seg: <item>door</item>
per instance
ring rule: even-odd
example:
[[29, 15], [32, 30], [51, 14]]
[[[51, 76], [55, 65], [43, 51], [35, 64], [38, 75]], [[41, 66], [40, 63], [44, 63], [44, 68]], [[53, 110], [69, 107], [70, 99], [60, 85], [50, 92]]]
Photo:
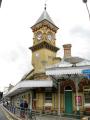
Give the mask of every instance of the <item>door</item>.
[[65, 113], [68, 114], [72, 114], [73, 110], [72, 97], [72, 90], [68, 89], [65, 89]]

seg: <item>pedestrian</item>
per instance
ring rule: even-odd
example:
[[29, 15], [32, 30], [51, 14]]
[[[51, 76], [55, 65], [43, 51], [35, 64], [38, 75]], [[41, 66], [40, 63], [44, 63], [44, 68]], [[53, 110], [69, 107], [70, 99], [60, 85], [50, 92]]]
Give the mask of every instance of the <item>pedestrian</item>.
[[27, 109], [28, 108], [28, 104], [26, 100], [24, 102], [24, 108]]
[[26, 100], [25, 99], [24, 104], [25, 114], [27, 118], [28, 113], [27, 115], [28, 108], [28, 104]]
[[25, 111], [27, 111], [28, 107], [28, 104], [26, 100], [25, 99], [24, 104]]
[[25, 112], [24, 103], [23, 100], [20, 104], [20, 116], [21, 118], [25, 118]]

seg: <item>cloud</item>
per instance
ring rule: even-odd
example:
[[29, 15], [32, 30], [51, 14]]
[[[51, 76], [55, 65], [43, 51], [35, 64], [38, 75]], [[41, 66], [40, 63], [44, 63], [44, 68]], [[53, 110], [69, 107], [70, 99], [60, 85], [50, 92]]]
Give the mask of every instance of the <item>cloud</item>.
[[73, 44], [73, 51], [76, 56], [77, 53], [78, 56], [88, 59], [90, 59], [90, 27], [86, 25], [75, 25], [77, 26], [73, 26], [72, 29], [71, 28], [69, 33], [71, 37], [71, 40]]
[[86, 28], [82, 26], [76, 26], [72, 28], [70, 32], [71, 35], [77, 36], [81, 38], [89, 40], [88, 39], [90, 40], [90, 31], [89, 27], [87, 28]]
[[10, 83], [14, 85], [19, 81], [20, 81], [25, 74], [32, 69], [32, 66], [30, 61], [31, 55], [29, 49], [26, 49], [25, 47], [18, 45], [20, 46], [16, 45], [18, 46], [13, 47], [7, 51], [3, 52], [1, 56], [0, 54], [0, 69], [1, 73], [0, 78], [0, 83], [2, 86], [1, 85], [0, 90], [4, 91], [3, 90], [4, 86], [8, 86]]

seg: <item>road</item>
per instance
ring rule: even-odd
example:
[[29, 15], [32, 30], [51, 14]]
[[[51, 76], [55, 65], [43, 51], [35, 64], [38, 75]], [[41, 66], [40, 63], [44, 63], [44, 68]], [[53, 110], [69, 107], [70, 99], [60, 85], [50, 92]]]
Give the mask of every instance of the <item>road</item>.
[[0, 120], [8, 120], [4, 112], [1, 107], [0, 105]]

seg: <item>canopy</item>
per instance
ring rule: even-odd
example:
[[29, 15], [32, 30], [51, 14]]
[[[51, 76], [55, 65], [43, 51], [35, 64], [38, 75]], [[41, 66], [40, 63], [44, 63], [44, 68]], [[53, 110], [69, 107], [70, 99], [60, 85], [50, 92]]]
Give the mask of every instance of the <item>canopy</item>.
[[16, 94], [20, 93], [33, 88], [42, 87], [52, 87], [53, 85], [53, 81], [51, 80], [26, 80], [22, 81], [17, 84], [16, 83], [16, 87], [15, 85], [10, 91], [9, 90], [5, 96], [12, 96]]
[[90, 61], [88, 60], [84, 60], [76, 64], [75, 65], [74, 67], [73, 64], [70, 63], [63, 60], [59, 63], [54, 65], [47, 68], [46, 71], [46, 75], [58, 75], [71, 74], [83, 74], [83, 72], [82, 71], [86, 69], [90, 69]]
[[71, 74], [83, 74], [82, 71], [86, 69], [90, 69], [90, 66], [78, 66], [80, 67], [76, 66], [78, 67], [61, 67], [57, 68], [59, 67], [55, 68], [51, 68], [50, 70], [50, 68], [46, 70], [46, 75], [58, 75]]

